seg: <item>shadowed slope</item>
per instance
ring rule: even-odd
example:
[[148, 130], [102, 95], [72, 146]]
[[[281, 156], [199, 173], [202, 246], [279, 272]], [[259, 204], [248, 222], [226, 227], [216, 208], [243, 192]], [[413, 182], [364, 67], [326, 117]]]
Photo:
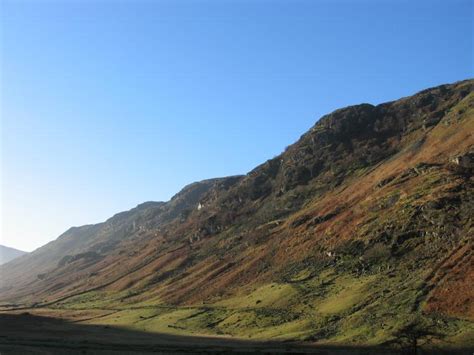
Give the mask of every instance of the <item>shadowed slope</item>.
[[[344, 355], [342, 354], [380, 354], [387, 355], [400, 353], [389, 348], [373, 347], [316, 347], [294, 343], [243, 341], [225, 338], [184, 336], [155, 333], [149, 333], [108, 326], [83, 325], [75, 321], [67, 321], [54, 318], [27, 314], [5, 315], [0, 315], [0, 325], [5, 331], [0, 341], [0, 349], [3, 354], [25, 354], [43, 352], [50, 354], [77, 354], [87, 353], [102, 354], [121, 354], [138, 353], [143, 354], [198, 353], [284, 353]], [[457, 349], [449, 354], [460, 354], [469, 353], [468, 349]]]

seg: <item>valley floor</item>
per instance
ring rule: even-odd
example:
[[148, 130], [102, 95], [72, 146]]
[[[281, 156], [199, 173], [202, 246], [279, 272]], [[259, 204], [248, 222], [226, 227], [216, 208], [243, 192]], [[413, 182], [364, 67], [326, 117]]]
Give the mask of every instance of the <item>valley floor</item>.
[[[191, 336], [174, 334], [173, 329], [169, 332], [150, 332], [137, 330], [129, 327], [107, 325], [107, 321], [101, 324], [100, 319], [106, 319], [119, 311], [113, 310], [64, 310], [41, 308], [39, 309], [26, 309], [15, 311], [1, 311], [0, 316], [0, 351], [1, 355], [12, 354], [150, 354], [225, 353], [291, 353], [336, 355], [351, 354], [397, 354], [401, 353], [412, 354], [411, 350], [406, 351], [376, 347], [361, 347], [323, 346], [284, 341], [255, 341], [203, 335], [195, 335]], [[448, 349], [445, 354], [471, 354], [473, 350], [465, 349]], [[444, 353], [439, 350], [433, 351], [426, 350], [417, 352], [423, 354]]]

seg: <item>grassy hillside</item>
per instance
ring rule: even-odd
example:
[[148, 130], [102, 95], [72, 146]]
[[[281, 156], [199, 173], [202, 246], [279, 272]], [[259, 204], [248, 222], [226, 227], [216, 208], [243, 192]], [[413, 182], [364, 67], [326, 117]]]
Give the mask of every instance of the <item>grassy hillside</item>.
[[80, 323], [120, 326], [135, 330], [185, 335], [215, 335], [254, 339], [300, 340], [321, 344], [409, 346], [417, 345], [451, 347], [474, 346], [474, 273], [472, 252], [474, 203], [473, 185], [474, 147], [474, 81], [469, 80], [422, 91], [414, 96], [376, 106], [365, 104], [338, 110], [320, 119], [315, 126], [281, 154], [245, 175], [199, 182], [188, 186], [168, 202], [147, 203], [117, 215], [102, 224], [71, 229], [55, 241], [21, 259], [0, 268], [2, 280], [0, 299], [6, 307], [35, 307], [34, 312], [70, 317], [78, 312], [99, 312]]

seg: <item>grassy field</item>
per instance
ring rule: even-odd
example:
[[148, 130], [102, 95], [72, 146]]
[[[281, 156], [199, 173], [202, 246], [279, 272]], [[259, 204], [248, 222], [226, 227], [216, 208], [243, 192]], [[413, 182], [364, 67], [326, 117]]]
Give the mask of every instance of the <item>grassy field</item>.
[[402, 334], [406, 328], [416, 323], [433, 332], [420, 335], [417, 344], [427, 349], [439, 349], [474, 348], [474, 329], [472, 322], [448, 318], [438, 315], [426, 315], [419, 310], [414, 310], [419, 288], [417, 274], [394, 276], [371, 274], [357, 276], [339, 272], [335, 266], [313, 276], [306, 271], [300, 272], [288, 282], [264, 284], [233, 296], [217, 300], [213, 303], [179, 306], [158, 302], [153, 298], [136, 303], [125, 292], [115, 293], [94, 291], [64, 300], [47, 308], [36, 308], [28, 310], [31, 314], [64, 319], [77, 325], [118, 329], [146, 334], [154, 334], [190, 337], [219, 337], [257, 341], [286, 341], [306, 343], [318, 346], [388, 346], [394, 349], [410, 348], [410, 334]]
[[[331, 354], [338, 355], [353, 354], [357, 355], [370, 354], [380, 354], [384, 355], [399, 354], [397, 350], [381, 347], [321, 346], [317, 346], [295, 342], [263, 341], [235, 339], [222, 336], [195, 336], [177, 334], [173, 331], [159, 332], [160, 326], [154, 328], [153, 332], [142, 331], [136, 327], [109, 325], [111, 313], [107, 317], [108, 311], [90, 311], [42, 309], [36, 309], [29, 312], [0, 314], [0, 325], [2, 332], [0, 339], [0, 351], [3, 355], [10, 354], [136, 354], [171, 354], [250, 353]], [[192, 310], [176, 310], [163, 313], [158, 319], [164, 320], [164, 324], [173, 324], [180, 319], [188, 317], [196, 312]], [[119, 319], [125, 322], [136, 320], [139, 314], [143, 316], [154, 314], [142, 309], [126, 312], [119, 312]], [[104, 324], [95, 324], [99, 318], [105, 319]], [[459, 354], [465, 353], [460, 349]], [[96, 322], [90, 321], [92, 317]]]

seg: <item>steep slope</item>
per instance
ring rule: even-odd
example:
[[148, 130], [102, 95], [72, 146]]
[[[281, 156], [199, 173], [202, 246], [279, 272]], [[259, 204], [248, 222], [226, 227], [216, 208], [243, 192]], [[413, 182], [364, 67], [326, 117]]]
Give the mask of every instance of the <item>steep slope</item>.
[[[0, 270], [2, 282], [0, 289], [2, 294], [9, 295], [11, 291], [12, 299], [16, 301], [25, 296], [31, 297], [31, 291], [37, 291], [36, 297], [40, 294], [52, 295], [56, 292], [62, 293], [80, 288], [89, 284], [88, 278], [95, 275], [96, 270], [100, 270], [106, 265], [110, 265], [110, 273], [106, 274], [105, 282], [124, 272], [129, 272], [130, 268], [140, 267], [142, 261], [141, 257], [131, 260], [130, 256], [136, 255], [141, 252], [148, 252], [139, 244], [144, 240], [159, 236], [161, 225], [165, 225], [175, 219], [181, 220], [186, 212], [197, 204], [201, 196], [212, 187], [223, 188], [239, 179], [239, 177], [230, 177], [223, 179], [212, 179], [189, 185], [176, 195], [168, 203], [158, 202], [146, 202], [129, 211], [116, 214], [104, 223], [71, 228], [54, 241], [38, 249], [22, 260], [14, 261], [6, 268]], [[117, 270], [113, 265], [124, 260], [131, 261]], [[103, 284], [104, 280], [98, 281]]]
[[303, 339], [323, 343], [382, 344], [410, 342], [414, 335], [426, 342], [462, 345], [472, 339], [474, 329], [472, 248], [474, 121], [473, 80], [427, 89], [411, 97], [375, 106], [364, 104], [338, 110], [322, 118], [305, 134], [282, 154], [266, 162], [244, 176], [210, 180], [189, 185], [167, 203], [147, 203], [98, 225], [73, 228], [54, 241], [23, 258], [0, 268], [0, 301], [60, 309], [116, 309], [113, 317], [101, 317], [99, 322], [181, 333], [222, 334], [242, 337]]
[[0, 246], [0, 265], [8, 262], [23, 255], [27, 254], [26, 252], [13, 248], [8, 247], [1, 245]]

